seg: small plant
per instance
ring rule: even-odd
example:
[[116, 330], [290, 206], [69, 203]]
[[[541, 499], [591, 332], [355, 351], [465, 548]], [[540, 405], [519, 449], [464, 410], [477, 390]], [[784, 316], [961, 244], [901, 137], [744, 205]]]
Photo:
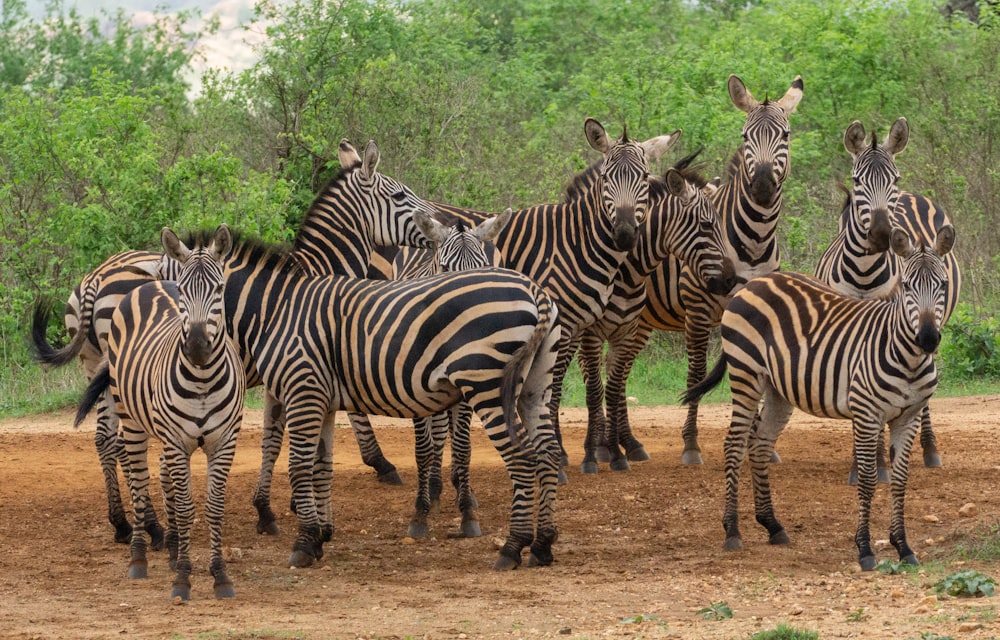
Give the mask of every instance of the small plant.
[[940, 636], [933, 632], [927, 631], [920, 634], [919, 638], [909, 637], [905, 640], [954, 640], [953, 636]]
[[653, 621], [658, 620], [658, 616], [652, 616], [639, 614], [631, 617], [624, 618], [619, 622], [622, 624], [640, 624], [646, 621]]
[[865, 608], [861, 607], [856, 610], [851, 612], [846, 615], [846, 620], [850, 622], [861, 622], [865, 620], [869, 617]]
[[971, 597], [990, 596], [994, 595], [995, 580], [975, 570], [969, 570], [949, 575], [936, 583], [934, 589], [936, 593], [950, 595], [956, 597]]
[[814, 631], [797, 629], [785, 624], [780, 624], [774, 629], [760, 631], [751, 636], [750, 640], [818, 640], [820, 634]]
[[914, 571], [919, 567], [898, 561], [894, 561], [887, 559], [883, 559], [875, 566], [876, 570], [883, 574], [894, 575], [905, 573], [909, 573]]
[[717, 620], [722, 620], [734, 617], [733, 616], [733, 612], [726, 601], [722, 601], [713, 603], [707, 607], [701, 609], [696, 612], [696, 615], [701, 615], [704, 619]]

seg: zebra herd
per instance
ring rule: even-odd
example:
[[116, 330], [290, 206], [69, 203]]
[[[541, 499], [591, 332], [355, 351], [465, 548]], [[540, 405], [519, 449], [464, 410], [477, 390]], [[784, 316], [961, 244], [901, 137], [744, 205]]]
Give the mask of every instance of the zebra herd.
[[[629, 428], [625, 388], [633, 363], [655, 329], [685, 332], [688, 362], [683, 464], [702, 463], [697, 437], [698, 400], [730, 370], [734, 413], [725, 445], [727, 549], [741, 549], [736, 510], [740, 463], [749, 450], [758, 518], [774, 544], [789, 540], [771, 509], [767, 464], [777, 457], [773, 444], [795, 406], [821, 416], [853, 419], [860, 517], [856, 537], [862, 569], [874, 568], [867, 523], [884, 423], [889, 425], [893, 504], [891, 539], [903, 561], [917, 563], [905, 539], [902, 508], [910, 446], [921, 423], [926, 465], [938, 464], [926, 403], [937, 385], [933, 354], [961, 287], [950, 219], [927, 198], [899, 191], [894, 156], [905, 148], [909, 128], [901, 117], [881, 145], [855, 121], [843, 137], [853, 161], [852, 186], [840, 220], [840, 234], [824, 255], [815, 277], [781, 273], [776, 231], [790, 162], [790, 116], [804, 95], [798, 76], [780, 99], [758, 101], [734, 74], [727, 86], [734, 106], [746, 113], [740, 144], [723, 180], [702, 177], [691, 154], [659, 176], [650, 168], [680, 137], [680, 130], [644, 141], [611, 137], [594, 118], [583, 123], [587, 141], [602, 157], [572, 179], [561, 202], [494, 214], [428, 201], [377, 170], [381, 154], [373, 141], [361, 152], [344, 139], [337, 148], [341, 169], [316, 195], [290, 248], [267, 244], [224, 226], [182, 242], [167, 228], [162, 233], [163, 252], [129, 251], [110, 258], [80, 282], [65, 307], [70, 342], [57, 349], [45, 338], [51, 305], [37, 303], [31, 327], [37, 361], [59, 367], [79, 357], [90, 381], [76, 421], [96, 406], [98, 450], [116, 542], [131, 542], [130, 578], [145, 577], [146, 534], [153, 549], [169, 547], [175, 597], [190, 598], [190, 455], [201, 446], [210, 460], [208, 510], [216, 597], [235, 595], [221, 556], [221, 523], [226, 484], [246, 388], [263, 385], [265, 401], [260, 473], [253, 499], [259, 533], [279, 534], [269, 500], [274, 464], [288, 432], [288, 469], [298, 530], [287, 565], [306, 568], [322, 557], [333, 534], [332, 439], [335, 411], [347, 411], [364, 460], [386, 483], [400, 480], [379, 446], [368, 415], [414, 418], [418, 492], [408, 535], [427, 536], [430, 507], [440, 499], [443, 449], [449, 435], [462, 536], [478, 536], [477, 502], [469, 480], [471, 420], [475, 413], [506, 466], [513, 487], [508, 534], [493, 566], [498, 570], [527, 566], [548, 566], [558, 534], [555, 515], [556, 486], [568, 480], [558, 414], [564, 374], [576, 354], [586, 381], [589, 421], [581, 472], [596, 473], [603, 454], [616, 471], [649, 457]], [[165, 443], [159, 475], [167, 516], [164, 532], [149, 501], [146, 444], [151, 435]], [[709, 336], [721, 324], [724, 355], [706, 378]], [[121, 465], [136, 514], [131, 526], [121, 502], [116, 465]]]

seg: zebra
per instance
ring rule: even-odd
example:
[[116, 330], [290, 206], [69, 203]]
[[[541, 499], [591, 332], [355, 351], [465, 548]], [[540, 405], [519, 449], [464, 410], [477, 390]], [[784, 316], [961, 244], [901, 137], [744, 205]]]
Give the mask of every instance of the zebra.
[[[650, 163], [660, 158], [680, 136], [680, 130], [639, 142], [629, 138], [625, 129], [619, 139], [612, 139], [596, 119], [588, 118], [583, 126], [590, 146], [603, 155], [600, 160], [572, 178], [561, 203], [539, 205], [515, 211], [509, 223], [497, 237], [495, 243], [502, 257], [504, 267], [523, 273], [542, 286], [559, 307], [562, 331], [550, 405], [553, 424], [561, 443], [558, 414], [564, 376], [584, 330], [602, 315], [610, 297], [614, 280], [623, 261], [636, 242], [638, 225], [645, 219], [650, 205]], [[485, 220], [490, 214], [433, 201], [433, 205], [445, 215], [475, 224]], [[560, 483], [567, 480], [564, 469], [560, 468]], [[563, 449], [561, 468], [569, 463]]]
[[[362, 154], [345, 138], [337, 146], [341, 168], [321, 189], [306, 213], [291, 250], [307, 270], [318, 275], [326, 273], [364, 277], [377, 247], [396, 244], [431, 247], [412, 219], [415, 212], [433, 212], [430, 203], [416, 196], [410, 188], [377, 170], [381, 156], [375, 141], [369, 141]], [[158, 279], [177, 279], [176, 263], [160, 253], [128, 250], [109, 259], [83, 279], [67, 301], [65, 319], [72, 340], [60, 350], [50, 346], [46, 337], [48, 312], [43, 303], [36, 304], [31, 337], [37, 362], [50, 366], [62, 366], [79, 357], [90, 380], [100, 367], [112, 312], [127, 292], [143, 284]], [[117, 419], [106, 400], [98, 400], [95, 441], [104, 473], [110, 520], [115, 529], [115, 542], [129, 542], [132, 530], [122, 508], [116, 464], [122, 452], [117, 442]], [[279, 531], [270, 504], [270, 487], [274, 464], [283, 443], [282, 408], [265, 395], [261, 472], [253, 500], [258, 513], [257, 532], [277, 535]], [[366, 463], [375, 469], [380, 480], [392, 484], [402, 484], [397, 471], [382, 455], [376, 441], [364, 441], [371, 428], [362, 427], [356, 433]], [[162, 549], [162, 531], [151, 508], [146, 519], [153, 539], [151, 548]], [[364, 416], [354, 418], [365, 423]]]
[[94, 375], [81, 401], [75, 421], [77, 425], [110, 388], [121, 425], [120, 440], [128, 458], [128, 480], [135, 513], [128, 578], [147, 578], [146, 542], [144, 536], [144, 516], [150, 509], [147, 449], [150, 435], [161, 442], [160, 479], [167, 517], [167, 543], [170, 553], [170, 566], [176, 573], [170, 598], [190, 599], [192, 565], [190, 555], [190, 539], [195, 510], [192, 497], [190, 457], [195, 450], [202, 447], [208, 460], [208, 494], [206, 512], [211, 544], [210, 568], [216, 598], [236, 597], [222, 553], [222, 526], [227, 482], [242, 418], [245, 384], [242, 362], [225, 329], [223, 257], [228, 254], [232, 239], [228, 226], [222, 224], [210, 238], [199, 238], [189, 248], [167, 227], [160, 234], [165, 254], [183, 266], [176, 281], [154, 281], [136, 288], [124, 296], [113, 315], [106, 349], [107, 365]]
[[907, 542], [904, 524], [904, 502], [909, 457], [920, 415], [936, 388], [935, 353], [946, 308], [948, 276], [942, 257], [955, 245], [954, 227], [947, 225], [939, 229], [934, 247], [913, 243], [904, 229], [893, 229], [890, 242], [893, 251], [903, 258], [900, 274], [901, 294], [887, 299], [862, 300], [838, 293], [810, 276], [779, 272], [756, 278], [735, 295], [721, 318], [722, 357], [706, 378], [687, 390], [681, 402], [695, 402], [720, 382], [729, 367], [733, 417], [724, 445], [726, 484], [724, 526], [726, 534], [725, 549], [733, 551], [743, 549], [738, 526], [738, 491], [740, 467], [749, 447], [757, 521], [768, 530], [770, 544], [787, 544], [789, 537], [774, 515], [767, 472], [775, 442], [795, 407], [816, 416], [851, 420], [859, 469], [859, 516], [855, 538], [862, 570], [873, 570], [876, 563], [869, 532], [871, 502], [876, 486], [875, 444], [884, 423], [889, 423], [892, 459], [890, 540], [904, 564], [919, 564]]
[[[645, 279], [667, 257], [675, 255], [687, 264], [711, 292], [726, 294], [736, 284], [733, 264], [726, 252], [724, 240], [716, 211], [709, 197], [716, 187], [709, 184], [692, 163], [700, 150], [678, 161], [662, 178], [650, 182], [650, 215], [640, 230], [637, 244], [623, 263], [615, 280], [613, 293], [602, 317], [584, 332], [578, 356], [586, 385], [589, 416], [587, 436], [584, 445], [585, 453], [581, 468], [582, 473], [598, 473], [596, 451], [601, 438], [605, 436], [604, 396], [605, 390], [601, 379], [602, 353], [605, 341], [609, 344], [607, 356], [609, 408], [619, 406], [614, 399], [621, 395], [624, 402], [625, 388], [612, 383], [627, 378], [619, 369], [623, 360], [632, 361], [625, 354], [632, 344], [631, 338], [645, 301]], [[629, 470], [628, 461], [618, 448], [614, 433], [609, 433], [611, 442], [605, 441], [611, 454], [609, 460], [613, 470]]]
[[[781, 266], [776, 231], [782, 200], [782, 187], [790, 171], [790, 117], [803, 96], [803, 80], [797, 75], [781, 99], [757, 101], [737, 75], [730, 75], [728, 81], [729, 96], [734, 105], [746, 114], [742, 132], [742, 142], [729, 162], [726, 178], [711, 197], [720, 217], [730, 257], [734, 264], [738, 288], [755, 277], [772, 272]], [[646, 301], [628, 354], [618, 369], [623, 377], [609, 377], [608, 385], [624, 389], [635, 357], [647, 344], [654, 330], [683, 331], [688, 359], [687, 386], [693, 385], [705, 376], [709, 339], [713, 328], [717, 327], [729, 296], [710, 292], [689, 267], [671, 255], [649, 275], [646, 284]], [[649, 458], [642, 444], [631, 432], [624, 392], [608, 399], [609, 432], [616, 434], [629, 460], [644, 460]], [[702, 459], [697, 439], [697, 402], [689, 405], [682, 431], [683, 443], [682, 464], [702, 464]]]
[[[452, 483], [456, 490], [456, 504], [462, 516], [459, 533], [454, 537], [477, 537], [482, 534], [476, 513], [478, 502], [470, 487], [469, 470], [471, 456], [470, 427], [472, 410], [464, 401], [435, 416], [414, 420], [418, 477], [418, 490], [414, 514], [407, 528], [407, 536], [415, 538], [428, 537], [427, 517], [432, 507], [439, 502], [442, 484], [441, 474], [443, 446], [449, 432], [452, 440]], [[425, 214], [416, 214], [415, 219], [421, 230], [436, 245], [433, 251], [416, 248], [401, 248], [392, 265], [393, 279], [409, 279], [490, 266], [498, 266], [499, 257], [492, 243], [511, 217], [513, 209], [508, 209], [472, 228], [461, 221], [446, 225]]]
[[268, 391], [283, 407], [289, 442], [289, 474], [300, 529], [287, 565], [306, 568], [323, 556], [323, 545], [333, 534], [331, 493], [333, 417], [337, 410], [411, 418], [432, 416], [463, 400], [477, 413], [495, 447], [503, 458], [514, 488], [509, 533], [493, 567], [499, 570], [519, 567], [523, 548], [530, 545], [529, 566], [550, 564], [557, 534], [554, 511], [560, 449], [548, 410], [560, 331], [556, 306], [548, 295], [525, 275], [505, 269], [486, 268], [390, 282], [335, 276], [310, 276], [292, 255], [252, 242], [236, 243], [227, 264], [226, 301], [227, 321], [250, 377], [263, 383]]
[[[844, 145], [852, 157], [851, 188], [841, 215], [838, 235], [820, 258], [814, 275], [841, 293], [860, 298], [882, 298], [898, 294], [901, 259], [888, 247], [892, 229], [899, 227], [907, 231], [915, 241], [934, 242], [938, 229], [951, 223], [950, 218], [927, 198], [899, 190], [898, 183], [900, 176], [894, 160], [895, 156], [904, 150], [909, 138], [909, 125], [901, 116], [891, 127], [883, 144], [879, 145], [874, 131], [866, 145], [867, 134], [861, 122], [856, 120], [845, 130]], [[943, 256], [948, 277], [944, 323], [949, 318], [957, 303], [961, 285], [961, 271], [953, 251]], [[928, 408], [921, 413], [920, 437], [925, 467], [941, 466]], [[889, 482], [889, 473], [886, 466], [884, 441], [880, 434], [877, 460], [880, 482]], [[853, 463], [848, 482], [857, 484], [857, 465]]]

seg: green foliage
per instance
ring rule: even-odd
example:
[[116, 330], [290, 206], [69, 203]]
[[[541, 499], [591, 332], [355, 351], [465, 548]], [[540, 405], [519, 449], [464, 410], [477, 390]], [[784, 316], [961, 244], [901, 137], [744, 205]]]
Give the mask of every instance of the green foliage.
[[715, 602], [695, 612], [698, 615], [707, 620], [714, 620], [719, 621], [733, 617], [733, 611], [724, 600], [719, 602]]
[[918, 568], [917, 566], [897, 561], [893, 561], [888, 559], [883, 559], [876, 565], [875, 569], [881, 573], [889, 575], [894, 575], [915, 572]]
[[966, 304], [960, 304], [950, 318], [943, 331], [944, 335], [941, 345], [941, 356], [942, 366], [947, 372], [948, 376], [963, 380], [987, 377], [993, 379], [1000, 379], [1000, 321], [981, 310], [977, 310]]
[[619, 622], [622, 624], [640, 624], [647, 621], [655, 621], [659, 619], [657, 616], [644, 615], [640, 614], [638, 615], [632, 616], [624, 618]]
[[846, 620], [849, 622], [862, 622], [868, 619], [869, 615], [864, 607], [859, 608], [850, 612], [846, 616]]
[[775, 629], [769, 630], [763, 630], [753, 634], [750, 640], [818, 640], [820, 633], [809, 630], [801, 630], [785, 624], [779, 624]]
[[942, 636], [937, 634], [933, 632], [927, 631], [920, 634], [919, 638], [914, 638], [912, 637], [906, 639], [908, 640], [954, 640], [953, 636], [946, 635]]
[[936, 593], [959, 597], [970, 597], [993, 596], [995, 587], [995, 580], [975, 570], [968, 570], [949, 575], [935, 583], [934, 588]]

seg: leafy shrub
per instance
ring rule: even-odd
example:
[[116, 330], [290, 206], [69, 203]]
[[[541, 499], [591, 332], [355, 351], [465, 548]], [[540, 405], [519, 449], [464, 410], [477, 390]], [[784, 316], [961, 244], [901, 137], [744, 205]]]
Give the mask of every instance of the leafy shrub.
[[950, 595], [956, 597], [971, 597], [990, 596], [994, 595], [995, 580], [975, 570], [969, 570], [949, 575], [936, 583], [934, 588], [937, 593]]
[[760, 631], [751, 636], [751, 640], [818, 640], [819, 636], [818, 632], [806, 630], [797, 629], [788, 625], [781, 624], [774, 629]]
[[733, 616], [733, 612], [726, 601], [712, 603], [712, 604], [697, 611], [695, 615], [701, 615], [704, 619], [717, 620], [722, 620], [734, 617]]
[[1000, 322], [995, 317], [987, 316], [968, 305], [960, 304], [950, 318], [943, 331], [945, 335], [941, 345], [942, 368], [946, 369], [950, 376], [965, 380], [983, 377], [1000, 378]]

